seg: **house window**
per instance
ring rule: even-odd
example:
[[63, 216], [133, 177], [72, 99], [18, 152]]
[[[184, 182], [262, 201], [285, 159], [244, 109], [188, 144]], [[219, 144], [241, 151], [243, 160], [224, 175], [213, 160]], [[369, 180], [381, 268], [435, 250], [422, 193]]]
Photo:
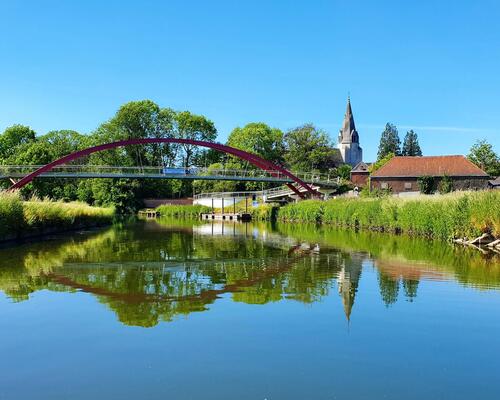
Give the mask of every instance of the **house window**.
[[408, 191], [412, 189], [412, 183], [410, 182], [405, 182], [404, 187], [405, 190]]
[[381, 182], [381, 189], [388, 189], [388, 183], [386, 182]]

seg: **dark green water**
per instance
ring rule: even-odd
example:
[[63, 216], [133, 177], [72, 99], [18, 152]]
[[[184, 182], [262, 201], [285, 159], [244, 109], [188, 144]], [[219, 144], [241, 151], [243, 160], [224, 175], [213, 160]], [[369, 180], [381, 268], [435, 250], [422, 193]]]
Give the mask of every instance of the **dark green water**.
[[47, 241], [0, 249], [0, 399], [457, 399], [499, 399], [500, 386], [500, 258], [435, 242], [375, 234], [350, 232], [299, 225], [205, 224], [167, 221], [150, 221], [64, 236], [56, 236]]

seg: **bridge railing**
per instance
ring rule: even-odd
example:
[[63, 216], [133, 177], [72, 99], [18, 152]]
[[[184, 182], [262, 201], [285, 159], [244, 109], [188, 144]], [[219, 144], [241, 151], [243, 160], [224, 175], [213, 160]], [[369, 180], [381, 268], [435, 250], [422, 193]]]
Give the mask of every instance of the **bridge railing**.
[[[290, 178], [282, 173], [274, 170], [269, 170], [249, 169], [245, 170], [223, 169], [213, 169], [202, 167], [191, 167], [187, 168], [156, 166], [128, 166], [78, 165], [68, 164], [54, 167], [52, 170], [41, 175], [41, 177], [55, 177], [60, 176], [69, 177], [77, 177], [80, 175], [88, 177], [89, 174], [101, 175], [124, 176], [141, 176], [145, 177], [149, 176], [174, 178], [177, 176], [183, 178], [197, 176], [204, 177], [246, 179], [267, 179], [275, 181], [280, 181], [284, 183], [293, 182]], [[0, 165], [0, 178], [19, 178], [33, 172], [43, 166], [40, 165]], [[328, 184], [333, 185], [338, 184], [338, 178], [327, 174], [323, 174], [303, 172], [295, 172], [295, 176], [308, 183]]]
[[[289, 177], [277, 171], [272, 170], [245, 170], [223, 169], [212, 169], [201, 167], [191, 167], [187, 168], [154, 166], [132, 166], [128, 167], [114, 166], [90, 165], [63, 165], [55, 167], [50, 171], [43, 174], [40, 176], [52, 176], [74, 174], [76, 178], [80, 174], [103, 174], [157, 176], [179, 177], [194, 176], [212, 177], [257, 178], [266, 178], [280, 180], [287, 182], [292, 181]], [[43, 166], [37, 165], [0, 165], [0, 177], [21, 177], [33, 172]]]
[[228, 198], [226, 199], [250, 198], [254, 196], [261, 197], [263, 193], [262, 191], [243, 191], [241, 192], [221, 192], [203, 193], [195, 194], [192, 199], [196, 200], [210, 198], [217, 199]]

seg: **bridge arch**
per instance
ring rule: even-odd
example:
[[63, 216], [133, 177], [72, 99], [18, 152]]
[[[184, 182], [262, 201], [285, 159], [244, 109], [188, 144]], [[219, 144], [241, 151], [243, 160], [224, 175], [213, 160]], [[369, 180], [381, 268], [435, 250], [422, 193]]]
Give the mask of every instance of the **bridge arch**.
[[[27, 175], [11, 186], [9, 190], [15, 190], [21, 188], [43, 173], [48, 172], [55, 167], [94, 153], [124, 146], [158, 143], [177, 144], [184, 144], [198, 146], [212, 149], [229, 154], [249, 162], [260, 169], [273, 172], [284, 175], [292, 180], [300, 187], [304, 188], [309, 194], [313, 195], [318, 194], [313, 188], [286, 169], [254, 154], [228, 146], [217, 143], [189, 139], [171, 138], [138, 138], [136, 139], [128, 139], [104, 144], [91, 147], [69, 154], [51, 162], [41, 167], [35, 171]], [[304, 196], [293, 184], [287, 184], [291, 189], [300, 196]]]

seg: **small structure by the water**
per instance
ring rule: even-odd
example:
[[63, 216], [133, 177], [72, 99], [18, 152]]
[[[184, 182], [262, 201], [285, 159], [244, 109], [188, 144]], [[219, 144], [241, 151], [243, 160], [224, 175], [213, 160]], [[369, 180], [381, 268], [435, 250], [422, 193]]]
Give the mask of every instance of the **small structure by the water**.
[[227, 213], [202, 213], [201, 215], [201, 219], [204, 220], [219, 220], [236, 221], [240, 221], [244, 222], [251, 221], [251, 214], [249, 213], [229, 213], [225, 212]]

